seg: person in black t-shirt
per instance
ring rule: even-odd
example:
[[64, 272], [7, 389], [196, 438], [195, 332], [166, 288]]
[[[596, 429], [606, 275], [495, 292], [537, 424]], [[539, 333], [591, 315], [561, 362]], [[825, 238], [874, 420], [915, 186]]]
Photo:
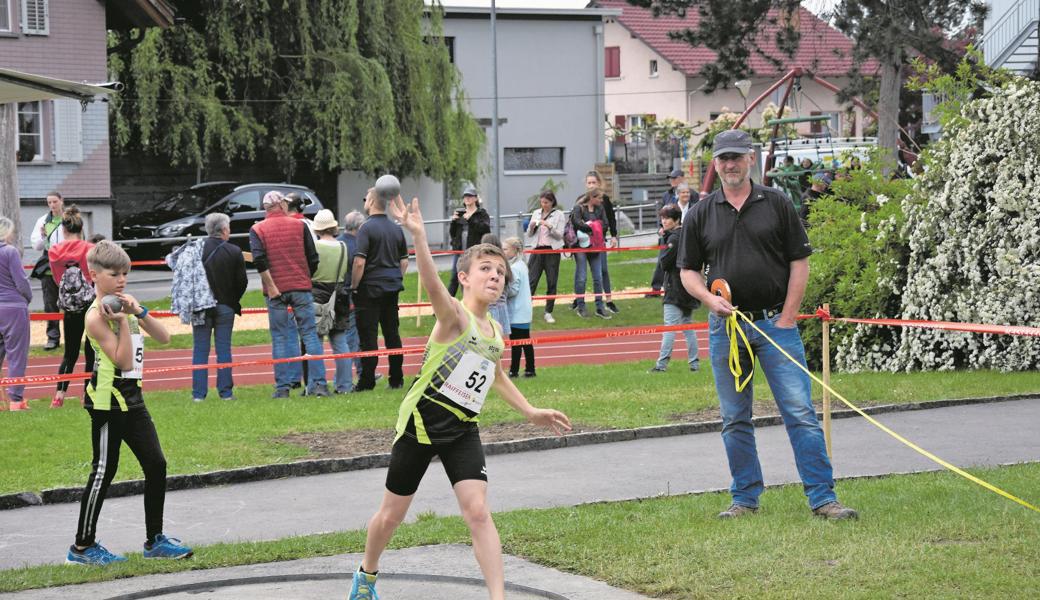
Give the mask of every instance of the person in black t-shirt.
[[[386, 205], [396, 194], [384, 198], [376, 189], [387, 189], [377, 183], [377, 187], [369, 190], [365, 200], [365, 209], [370, 216], [360, 227], [357, 234], [357, 250], [351, 271], [351, 287], [354, 291], [355, 314], [361, 351], [377, 350], [378, 344], [378, 331], [382, 328], [385, 347], [389, 349], [402, 347], [399, 328], [398, 295], [404, 289], [403, 277], [408, 267], [408, 254], [403, 229], [386, 216]], [[378, 356], [361, 358], [362, 371], [354, 391], [359, 392], [373, 389], [376, 381], [375, 371], [378, 364]], [[403, 388], [403, 355], [388, 355], [389, 370], [388, 379], [389, 388]]]
[[[804, 349], [796, 321], [808, 278], [811, 246], [792, 203], [781, 191], [751, 183], [749, 176], [753, 161], [751, 135], [737, 129], [719, 133], [714, 140], [713, 160], [723, 186], [692, 207], [683, 222], [678, 262], [684, 288], [709, 309], [710, 356], [723, 422], [722, 434], [732, 477], [732, 505], [718, 517], [733, 518], [757, 512], [764, 485], [752, 425], [753, 385], [738, 389], [729, 367], [730, 342], [725, 324], [736, 308], [804, 367]], [[757, 358], [783, 417], [810, 507], [815, 515], [830, 519], [857, 518], [857, 512], [837, 502], [831, 465], [812, 401], [809, 376], [739, 316], [738, 324], [749, 341], [754, 357], [741, 344], [739, 361], [744, 373], [752, 373]], [[732, 302], [708, 290], [716, 279], [726, 280], [732, 292]]]

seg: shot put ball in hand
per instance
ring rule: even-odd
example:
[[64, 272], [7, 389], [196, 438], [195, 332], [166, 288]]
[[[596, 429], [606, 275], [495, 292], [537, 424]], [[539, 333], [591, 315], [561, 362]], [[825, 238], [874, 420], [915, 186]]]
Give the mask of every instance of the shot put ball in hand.
[[112, 313], [117, 313], [122, 312], [123, 306], [121, 300], [115, 295], [110, 294], [103, 297], [101, 301]]

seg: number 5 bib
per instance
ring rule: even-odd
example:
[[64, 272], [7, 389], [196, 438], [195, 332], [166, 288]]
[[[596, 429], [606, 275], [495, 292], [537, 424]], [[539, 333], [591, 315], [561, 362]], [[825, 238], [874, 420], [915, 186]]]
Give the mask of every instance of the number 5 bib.
[[487, 394], [494, 382], [496, 367], [495, 362], [472, 352], [466, 352], [441, 386], [439, 391], [445, 397], [454, 403], [472, 412], [479, 413], [486, 399]]

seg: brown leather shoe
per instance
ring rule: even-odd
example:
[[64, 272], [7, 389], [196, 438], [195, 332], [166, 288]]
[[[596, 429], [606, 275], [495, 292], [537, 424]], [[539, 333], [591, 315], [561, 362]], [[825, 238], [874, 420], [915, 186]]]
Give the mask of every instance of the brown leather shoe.
[[813, 510], [813, 514], [818, 517], [825, 518], [829, 520], [837, 520], [858, 519], [858, 511], [842, 505], [839, 501], [834, 501], [819, 507]]
[[732, 519], [741, 517], [750, 514], [758, 513], [758, 507], [748, 507], [734, 503], [728, 508], [717, 515], [719, 519]]

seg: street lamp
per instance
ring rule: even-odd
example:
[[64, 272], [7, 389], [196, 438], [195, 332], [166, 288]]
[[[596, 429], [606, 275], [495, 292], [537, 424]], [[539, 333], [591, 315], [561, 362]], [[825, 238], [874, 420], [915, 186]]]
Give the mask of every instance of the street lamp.
[[747, 98], [752, 82], [747, 79], [743, 79], [735, 82], [734, 85], [740, 94], [741, 94], [744, 105], [745, 112], [747, 108]]

